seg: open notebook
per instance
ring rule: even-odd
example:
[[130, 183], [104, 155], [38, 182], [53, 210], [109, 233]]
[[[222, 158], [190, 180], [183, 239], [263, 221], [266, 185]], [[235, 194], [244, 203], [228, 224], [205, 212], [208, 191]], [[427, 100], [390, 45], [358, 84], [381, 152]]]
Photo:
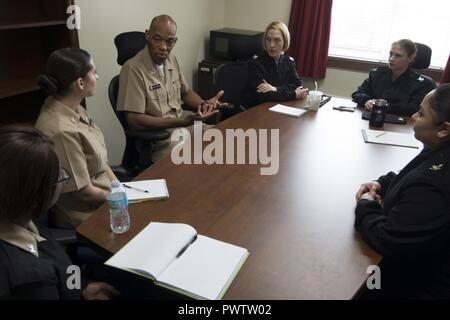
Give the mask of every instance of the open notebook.
[[275, 106], [268, 109], [269, 111], [294, 117], [299, 117], [306, 113], [309, 110], [302, 109], [286, 106], [279, 104], [275, 105]]
[[155, 180], [146, 180], [130, 182], [122, 183], [123, 188], [126, 192], [129, 203], [133, 203], [151, 200], [165, 199], [169, 198], [169, 194], [166, 183], [166, 179], [159, 179]]
[[247, 249], [197, 234], [194, 228], [186, 224], [164, 223], [152, 222], [146, 227], [127, 244], [104, 264], [128, 271], [154, 280], [156, 284], [196, 299], [221, 299], [249, 255]]
[[414, 137], [414, 135], [394, 132], [365, 129], [362, 129], [363, 140], [367, 143], [384, 144], [386, 145], [397, 146], [415, 148], [419, 148], [420, 144]]

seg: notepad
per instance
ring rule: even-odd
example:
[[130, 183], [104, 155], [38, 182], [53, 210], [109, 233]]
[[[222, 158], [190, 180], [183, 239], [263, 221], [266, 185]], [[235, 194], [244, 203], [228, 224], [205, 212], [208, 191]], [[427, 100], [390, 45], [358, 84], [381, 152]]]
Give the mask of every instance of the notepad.
[[294, 117], [299, 117], [306, 113], [309, 110], [302, 109], [286, 106], [279, 104], [275, 105], [275, 106], [268, 109], [269, 111]]
[[332, 97], [331, 102], [332, 106], [335, 107], [343, 106], [344, 107], [352, 108], [356, 109], [357, 108], [357, 104], [348, 99], [339, 98], [335, 97]]
[[152, 222], [104, 264], [152, 279], [156, 284], [190, 297], [197, 299], [217, 300], [222, 298], [249, 255], [247, 249], [197, 234], [197, 232], [193, 227], [186, 224]]
[[154, 180], [147, 180], [137, 181], [122, 183], [126, 192], [129, 203], [134, 203], [152, 200], [166, 199], [169, 198], [169, 194], [165, 179], [158, 179]]
[[362, 129], [362, 134], [365, 142], [368, 143], [382, 144], [386, 145], [406, 147], [415, 148], [419, 148], [420, 146], [419, 142], [416, 140], [412, 134], [396, 133], [398, 132], [381, 131], [366, 129]]

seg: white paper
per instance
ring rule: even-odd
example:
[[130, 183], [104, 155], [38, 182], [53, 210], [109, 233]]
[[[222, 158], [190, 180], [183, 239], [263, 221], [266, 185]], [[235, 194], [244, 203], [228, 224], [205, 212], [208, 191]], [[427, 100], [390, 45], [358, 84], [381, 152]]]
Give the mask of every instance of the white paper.
[[249, 255], [247, 249], [197, 234], [196, 230], [187, 224], [159, 223], [152, 222], [104, 264], [146, 276], [151, 275], [159, 284], [198, 299], [220, 299]]
[[420, 148], [420, 143], [415, 138], [413, 134], [409, 134], [401, 133], [386, 131], [382, 131], [366, 129], [362, 129], [363, 137], [366, 142], [378, 144], [383, 144], [387, 145], [408, 147], [415, 148]]
[[332, 107], [336, 107], [343, 106], [347, 107], [356, 108], [357, 106], [357, 104], [349, 99], [344, 99], [340, 98], [332, 97], [330, 102], [328, 103], [331, 103]]
[[148, 193], [124, 187], [129, 201], [130, 203], [143, 201], [150, 200], [165, 199], [169, 197], [169, 195], [165, 179], [159, 179], [155, 180], [147, 180], [137, 181], [122, 183], [122, 185], [126, 185], [135, 188], [148, 191]]
[[295, 117], [299, 117], [307, 112], [309, 110], [302, 109], [286, 106], [279, 104], [278, 104], [273, 107], [268, 109], [269, 111], [277, 113]]
[[131, 240], [112, 257], [104, 263], [110, 266], [126, 269], [144, 271], [157, 279], [162, 272], [175, 260], [178, 253], [196, 234], [196, 230], [190, 226], [185, 224], [167, 223], [162, 223], [152, 222]]
[[230, 278], [244, 258], [248, 255], [248, 251], [243, 248], [207, 237], [198, 235], [197, 239], [190, 245], [186, 251], [167, 268], [160, 277], [158, 281], [168, 284], [192, 293], [196, 295], [210, 300], [219, 299], [222, 291], [227, 285]]

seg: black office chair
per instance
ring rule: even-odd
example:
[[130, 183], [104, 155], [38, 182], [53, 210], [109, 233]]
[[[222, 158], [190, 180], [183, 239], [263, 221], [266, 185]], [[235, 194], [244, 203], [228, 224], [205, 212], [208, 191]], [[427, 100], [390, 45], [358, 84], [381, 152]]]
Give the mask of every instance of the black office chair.
[[[417, 48], [416, 59], [412, 62], [411, 67], [414, 69], [419, 72], [428, 68], [430, 65], [432, 53], [432, 49], [428, 46], [424, 44], [420, 43], [415, 43]], [[433, 90], [436, 86], [436, 84], [434, 80], [430, 77], [423, 74], [420, 75], [424, 78], [427, 85], [429, 91]]]
[[66, 229], [55, 226], [54, 221], [54, 213], [51, 208], [47, 213], [40, 217], [38, 220], [34, 221], [37, 226], [42, 227], [48, 230], [56, 241], [64, 248], [73, 263], [79, 266], [87, 267], [88, 266], [103, 263], [106, 259], [106, 257], [102, 256], [92, 249], [78, 240], [75, 229]]
[[[126, 143], [121, 166], [125, 169], [124, 176], [118, 177], [123, 181], [129, 180], [141, 172], [152, 164], [151, 157], [152, 149], [155, 142], [170, 138], [170, 133], [165, 130], [149, 130], [135, 131], [130, 129], [125, 117], [125, 113], [116, 111], [119, 86], [119, 74], [110, 81], [108, 92], [110, 103], [125, 133], [126, 139]], [[127, 32], [119, 34], [115, 37], [114, 42], [117, 49], [117, 64], [122, 65], [129, 59], [135, 56], [138, 52], [144, 48], [146, 44], [145, 35], [143, 32]]]
[[426, 69], [429, 67], [431, 60], [432, 50], [429, 46], [419, 43], [415, 43], [417, 48], [417, 52], [416, 57], [411, 66], [414, 69], [421, 70]]
[[221, 65], [218, 67], [214, 76], [214, 84], [217, 91], [222, 90], [225, 92], [221, 100], [229, 103], [229, 108], [222, 110], [221, 120], [223, 120], [245, 110], [244, 103], [244, 95], [248, 80], [248, 61], [240, 61], [238, 62], [233, 62]]

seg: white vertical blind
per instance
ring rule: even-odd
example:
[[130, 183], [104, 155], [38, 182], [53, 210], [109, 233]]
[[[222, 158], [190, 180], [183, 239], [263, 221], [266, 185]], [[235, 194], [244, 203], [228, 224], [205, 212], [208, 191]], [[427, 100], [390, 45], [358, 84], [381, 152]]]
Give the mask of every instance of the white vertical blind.
[[432, 50], [431, 67], [444, 68], [450, 53], [450, 0], [428, 0], [424, 1], [410, 0], [333, 0], [333, 7], [329, 55], [340, 57], [383, 62], [387, 61], [391, 43], [402, 38], [406, 38], [430, 46]]

